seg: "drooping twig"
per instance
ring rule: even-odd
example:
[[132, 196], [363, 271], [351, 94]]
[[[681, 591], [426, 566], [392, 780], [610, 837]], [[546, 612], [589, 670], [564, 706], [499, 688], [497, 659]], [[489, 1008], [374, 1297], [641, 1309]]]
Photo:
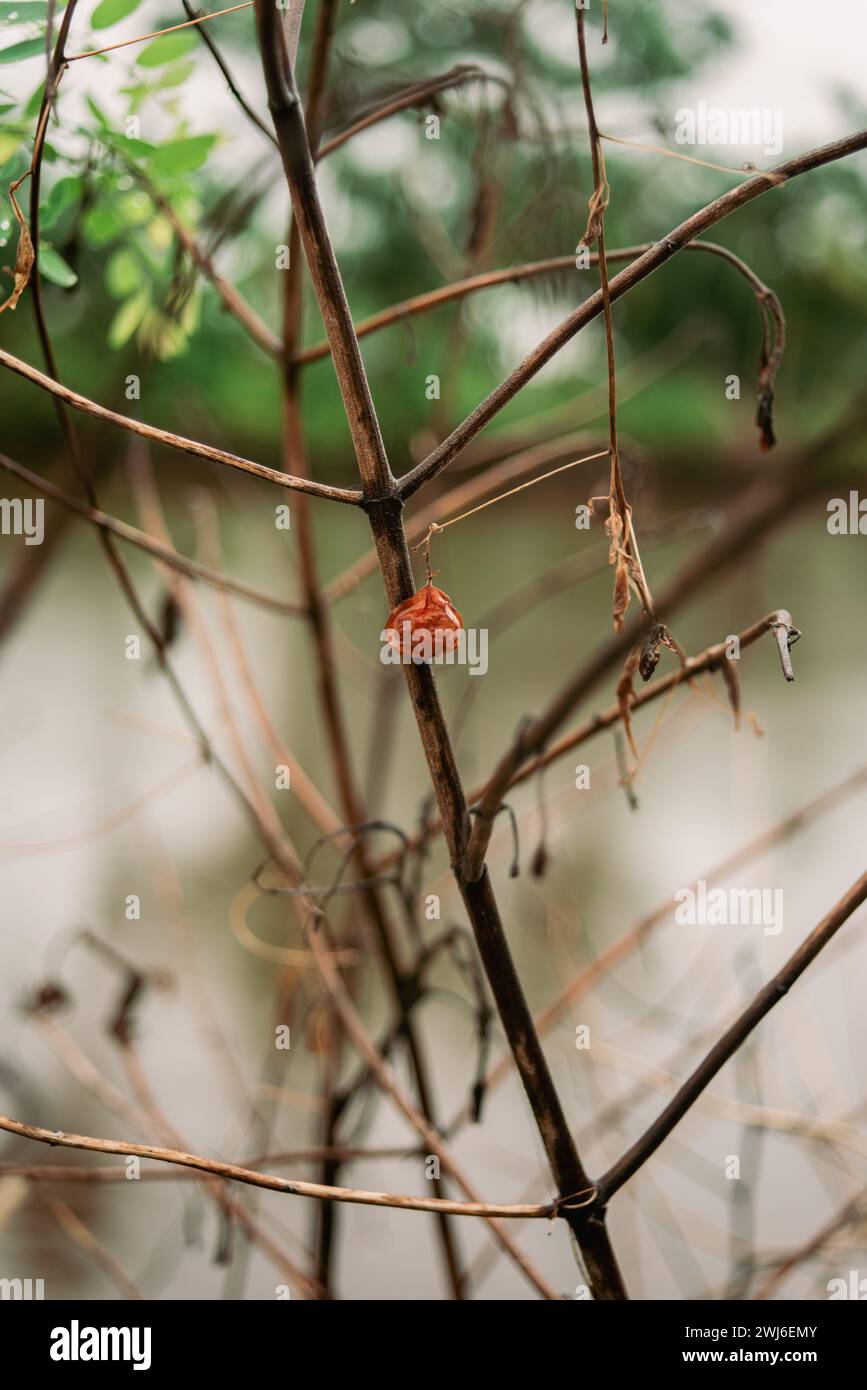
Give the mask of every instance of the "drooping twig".
[[[601, 289], [586, 300], [543, 340], [471, 413], [466, 419], [421, 462], [402, 477], [400, 484], [401, 495], [406, 499], [450, 464], [479, 433], [577, 332], [603, 312]], [[716, 223], [774, 187], [764, 176], [757, 176], [725, 193], [688, 218], [609, 281], [609, 300], [612, 304]], [[867, 148], [867, 130], [863, 130], [779, 164], [773, 172], [788, 180]]]

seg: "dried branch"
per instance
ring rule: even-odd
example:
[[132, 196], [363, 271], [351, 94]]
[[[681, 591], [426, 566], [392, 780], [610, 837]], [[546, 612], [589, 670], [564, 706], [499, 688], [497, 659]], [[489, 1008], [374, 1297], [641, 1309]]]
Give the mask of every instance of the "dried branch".
[[438, 94], [477, 81], [501, 84], [508, 90], [508, 85], [501, 77], [486, 72], [476, 64], [462, 64], [439, 76], [419, 81], [376, 105], [344, 130], [321, 145], [316, 153], [316, 160], [323, 159], [341, 147], [358, 134], [405, 110], [426, 105]]
[[97, 527], [108, 531], [158, 559], [180, 573], [207, 583], [218, 589], [234, 593], [266, 609], [295, 617], [303, 615], [303, 606], [267, 594], [254, 587], [232, 579], [216, 570], [184, 556], [146, 533], [120, 520], [91, 507], [0, 452], [0, 468], [18, 477], [45, 496], [58, 502], [69, 511], [89, 521]]
[[[369, 517], [380, 560], [387, 595], [392, 608], [410, 596], [414, 587], [401, 517], [401, 504], [385, 453], [337, 264], [320, 206], [300, 101], [269, 0], [257, 0], [257, 17], [265, 78], [295, 215], [328, 336], [355, 447]], [[461, 888], [486, 970], [563, 1200], [589, 1187], [540, 1046], [504, 934], [491, 884], [485, 879]], [[410, 664], [403, 668], [455, 865], [462, 857], [467, 817], [467, 807], [431, 670]], [[591, 1287], [598, 1298], [622, 1298], [626, 1294], [603, 1222], [587, 1220], [585, 1212], [575, 1209], [566, 1215], [587, 1261]]]
[[[219, 48], [210, 31], [205, 24], [199, 23], [198, 33], [224, 78], [231, 95], [250, 122], [276, 147], [276, 140], [273, 133], [245, 99], [238, 86]], [[200, 20], [205, 17], [195, 10], [190, 0], [182, 0], [183, 7], [190, 20]]]
[[599, 1202], [606, 1203], [657, 1150], [717, 1073], [734, 1054], [753, 1030], [785, 995], [846, 921], [867, 898], [867, 872], [865, 872], [813, 930], [785, 965], [775, 974], [696, 1068], [672, 1100], [648, 1129], [598, 1182]]
[[[538, 756], [570, 712], [606, 672], [636, 646], [644, 631], [644, 619], [636, 619], [630, 626], [612, 637], [588, 664], [549, 705], [543, 714], [523, 725], [513, 743], [501, 759], [478, 800], [464, 866], [464, 873], [471, 879], [476, 878], [481, 872], [495, 817], [507, 788], [531, 775], [551, 759]], [[716, 669], [727, 657], [724, 642], [710, 648], [631, 700], [633, 708], [661, 694], [702, 671]], [[558, 756], [598, 730], [623, 720], [624, 704], [619, 700], [606, 715], [598, 715], [558, 747]], [[776, 610], [741, 634], [742, 643], [748, 645], [767, 630], [793, 631], [790, 616], [783, 610]], [[535, 757], [531, 767], [523, 766]], [[784, 663], [784, 674], [790, 678]]]
[[[486, 289], [575, 270], [575, 253], [567, 256], [555, 257], [478, 274], [412, 297], [382, 310], [356, 323], [356, 335], [361, 338], [405, 320]], [[760, 301], [766, 300], [775, 318], [782, 313], [778, 298], [759, 278], [746, 263], [725, 247], [713, 242], [693, 241], [683, 246], [682, 251], [706, 252], [724, 259], [749, 281]], [[628, 247], [607, 249], [607, 261], [632, 261], [652, 250], [658, 243], [647, 242]], [[296, 353], [294, 360], [300, 367], [329, 356], [330, 349], [327, 342], [312, 345]], [[599, 253], [593, 250], [589, 254], [590, 264], [598, 265]]]
[[349, 1188], [330, 1188], [319, 1184], [282, 1178], [206, 1157], [168, 1148], [61, 1132], [30, 1125], [0, 1114], [0, 1129], [49, 1146], [139, 1157], [190, 1168], [208, 1175], [272, 1191], [315, 1199], [429, 1212], [444, 1211], [453, 1216], [474, 1216], [486, 1219], [551, 1219], [557, 1214], [556, 1204], [502, 1205], [471, 1202], [439, 1201], [433, 1198], [421, 1198]]
[[222, 464], [264, 479], [281, 487], [306, 493], [321, 498], [357, 506], [362, 504], [362, 494], [356, 490], [337, 487], [285, 474], [202, 442], [189, 439], [116, 412], [89, 399], [0, 348], [0, 364], [49, 393], [58, 400], [80, 412], [115, 425], [131, 433], [187, 454]]
[[[463, 450], [563, 346], [585, 326], [604, 311], [601, 289], [586, 300], [552, 331], [494, 391], [425, 459], [400, 479], [400, 493], [405, 500], [453, 462]], [[777, 185], [760, 175], [725, 193], [685, 220], [609, 282], [609, 300], [613, 303], [713, 225]], [[788, 180], [867, 148], [867, 130], [863, 130], [779, 164], [773, 172]]]

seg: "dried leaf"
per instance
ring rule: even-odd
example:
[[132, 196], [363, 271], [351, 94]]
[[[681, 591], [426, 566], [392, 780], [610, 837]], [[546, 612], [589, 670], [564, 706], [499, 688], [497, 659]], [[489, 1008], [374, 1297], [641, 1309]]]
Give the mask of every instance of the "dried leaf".
[[726, 685], [730, 704], [734, 715], [735, 730], [739, 731], [741, 724], [741, 712], [740, 681], [735, 663], [732, 659], [727, 657], [722, 663], [720, 668]]
[[631, 717], [631, 706], [634, 696], [633, 677], [638, 665], [639, 655], [638, 649], [634, 649], [627, 660], [622, 674], [616, 688], [616, 696], [622, 725], [634, 757], [638, 759], [639, 755], [633, 736]]
[[18, 180], [10, 189], [9, 195], [20, 230], [14, 272], [14, 286], [10, 295], [0, 307], [0, 313], [7, 309], [15, 309], [22, 293], [29, 282], [35, 259], [33, 245], [29, 229], [15, 195], [15, 190], [22, 180]]
[[613, 605], [613, 619], [615, 630], [622, 631], [624, 616], [629, 603], [629, 567], [625, 556], [620, 554], [617, 559], [615, 574]]
[[759, 447], [762, 452], [768, 452], [776, 445], [776, 439], [773, 426], [773, 415], [774, 393], [773, 386], [768, 383], [760, 386], [757, 402], [756, 422], [759, 428]]
[[664, 625], [657, 623], [651, 627], [641, 648], [639, 664], [639, 671], [644, 681], [648, 681], [657, 667], [660, 655], [660, 647], [666, 635], [666, 630]]
[[531, 875], [535, 878], [540, 878], [544, 877], [549, 861], [549, 855], [543, 840], [536, 849], [532, 857], [530, 867]]
[[588, 247], [592, 246], [598, 239], [603, 227], [604, 213], [608, 206], [610, 193], [607, 183], [602, 183], [595, 190], [588, 203], [589, 213], [587, 225], [581, 240], [581, 244]]
[[746, 720], [752, 731], [755, 736], [760, 738], [765, 736], [765, 732], [758, 720], [754, 712], [751, 711], [746, 714]]

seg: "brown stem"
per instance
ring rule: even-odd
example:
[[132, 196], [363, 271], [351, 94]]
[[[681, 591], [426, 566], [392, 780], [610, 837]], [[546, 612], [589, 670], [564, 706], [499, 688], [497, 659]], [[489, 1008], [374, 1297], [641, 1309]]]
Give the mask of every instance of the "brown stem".
[[[319, 694], [342, 813], [348, 826], [362, 826], [369, 818], [356, 782], [347, 727], [338, 688], [331, 625], [319, 578], [310, 510], [305, 498], [296, 503], [296, 525], [301, 577], [313, 643]], [[301, 411], [301, 379], [293, 360], [302, 327], [303, 293], [298, 225], [294, 218], [290, 234], [291, 253], [283, 303], [282, 378], [284, 464], [308, 476]], [[394, 935], [381, 892], [371, 885], [361, 892], [361, 902], [379, 943], [392, 996], [414, 1072], [419, 1103], [426, 1120], [435, 1126], [432, 1093], [426, 1061], [404, 991], [404, 976]], [[305, 113], [308, 139], [314, 152], [322, 122], [328, 62], [338, 9], [337, 0], [325, 0], [318, 8]], [[450, 1286], [455, 1300], [464, 1296], [461, 1262], [448, 1216], [439, 1213], [438, 1229]], [[323, 1205], [318, 1235], [318, 1277], [326, 1288], [330, 1287], [331, 1257], [334, 1247], [337, 1213], [330, 1205]], [[361, 881], [372, 879], [367, 845], [363, 833], [356, 836], [352, 855]], [[342, 1108], [327, 1102], [323, 1142], [333, 1145]], [[339, 1176], [339, 1164], [329, 1159], [323, 1164], [322, 1181], [334, 1183]], [[445, 1190], [441, 1177], [434, 1180], [435, 1194], [442, 1199]]]
[[[331, 347], [356, 452], [369, 517], [389, 602], [394, 606], [412, 593], [414, 586], [395, 484], [386, 458], [337, 264], [322, 214], [300, 103], [269, 0], [257, 0], [257, 18], [265, 78], [295, 215]], [[580, 1163], [508, 948], [491, 886], [486, 877], [473, 884], [459, 883], [482, 957], [562, 1198], [589, 1188], [588, 1176]], [[466, 833], [467, 807], [431, 669], [410, 664], [404, 667], [419, 730], [444, 824], [454, 867], [460, 863]], [[623, 1299], [625, 1291], [600, 1213], [589, 1220], [584, 1210], [566, 1212], [586, 1261], [591, 1288], [596, 1298]]]
[[119, 413], [97, 403], [64, 385], [52, 375], [48, 376], [0, 348], [0, 364], [50, 393], [56, 400], [92, 417], [115, 425], [131, 433], [187, 454], [222, 464], [264, 479], [283, 488], [298, 490], [320, 498], [358, 506], [364, 498], [358, 490], [341, 488], [285, 474], [202, 442], [186, 438]]

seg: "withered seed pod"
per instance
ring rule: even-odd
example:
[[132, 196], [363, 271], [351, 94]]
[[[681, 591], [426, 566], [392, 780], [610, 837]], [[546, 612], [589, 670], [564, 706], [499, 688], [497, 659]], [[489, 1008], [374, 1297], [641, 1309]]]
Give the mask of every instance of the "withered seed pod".
[[464, 626], [460, 613], [454, 608], [448, 595], [428, 581], [423, 587], [396, 607], [390, 614], [385, 625], [390, 634], [387, 640], [390, 646], [400, 651], [402, 660], [411, 660], [413, 641], [420, 632], [427, 632], [434, 643], [439, 632], [444, 653], [452, 651], [457, 644], [458, 634]]

